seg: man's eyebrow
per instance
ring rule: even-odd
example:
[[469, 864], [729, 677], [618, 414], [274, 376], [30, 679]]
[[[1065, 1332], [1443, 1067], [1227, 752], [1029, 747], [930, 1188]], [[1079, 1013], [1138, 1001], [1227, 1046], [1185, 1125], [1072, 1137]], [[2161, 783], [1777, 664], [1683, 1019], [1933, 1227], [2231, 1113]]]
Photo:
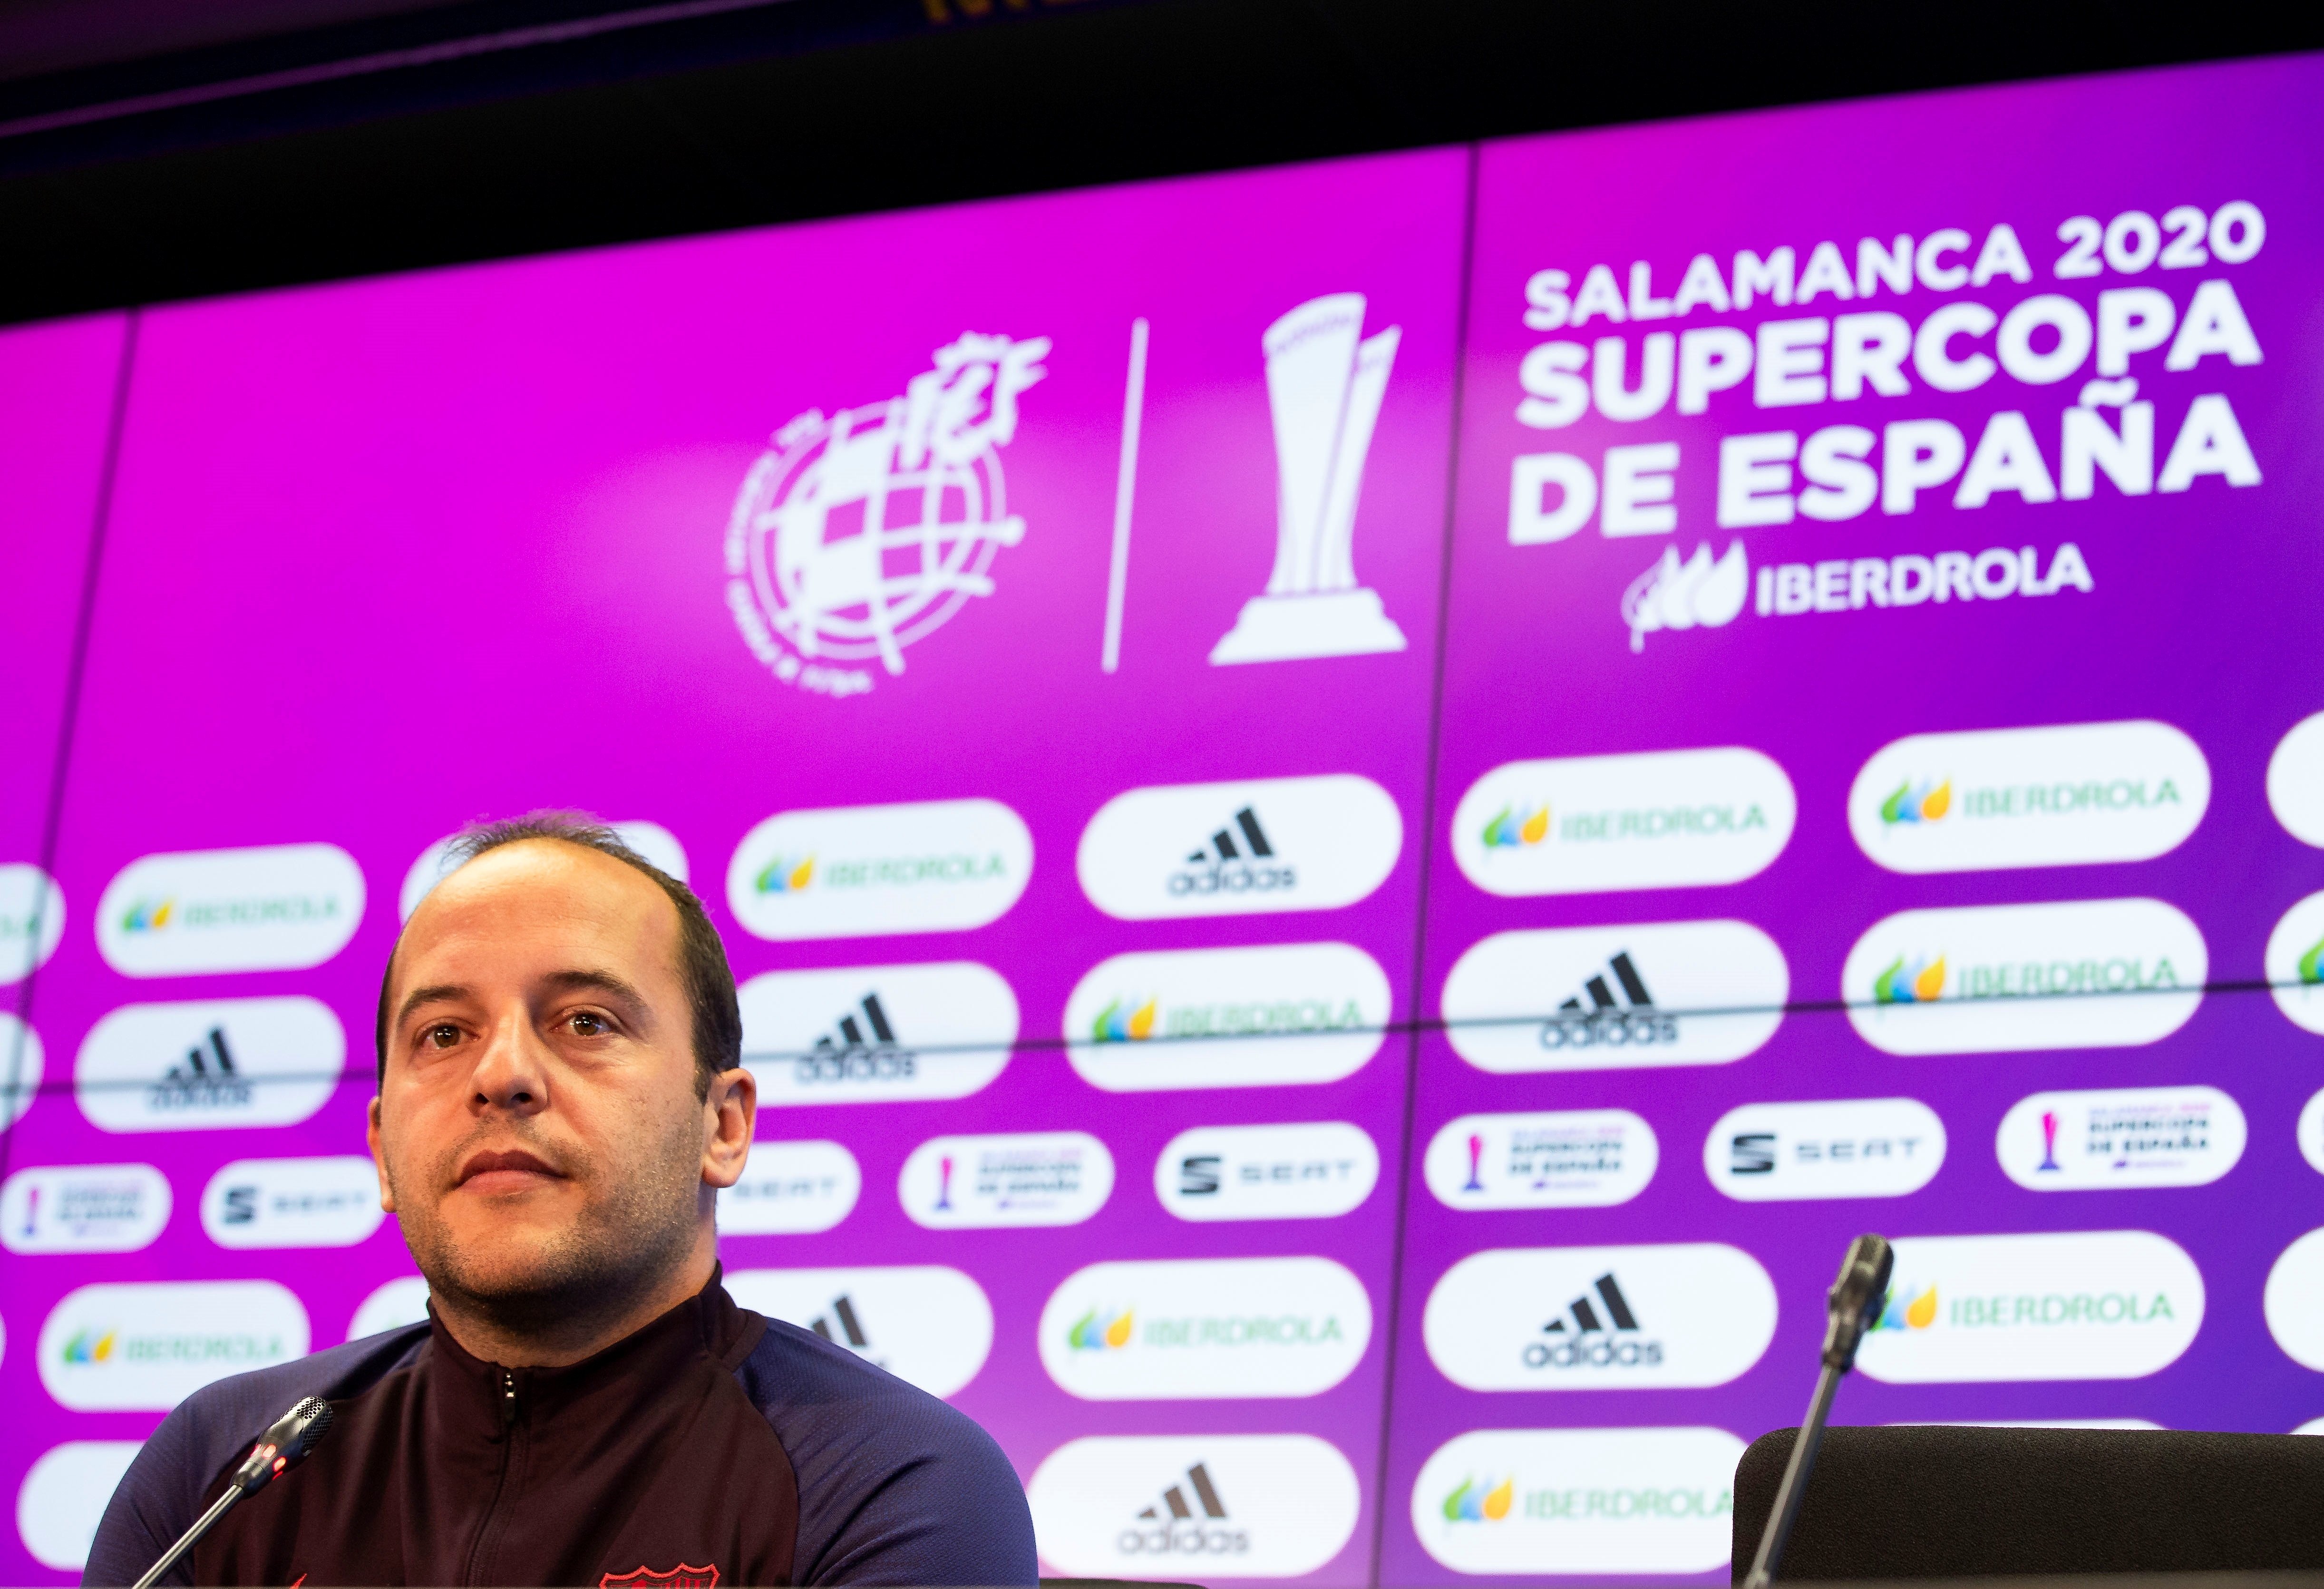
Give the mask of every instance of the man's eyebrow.
[[399, 1027], [419, 1008], [428, 1003], [457, 1000], [471, 996], [471, 989], [458, 984], [435, 984], [416, 989], [407, 995], [399, 1009], [395, 1023]]
[[593, 969], [567, 969], [549, 974], [541, 981], [549, 988], [565, 992], [597, 991], [640, 1010], [650, 1008], [647, 999], [635, 985], [610, 971]]

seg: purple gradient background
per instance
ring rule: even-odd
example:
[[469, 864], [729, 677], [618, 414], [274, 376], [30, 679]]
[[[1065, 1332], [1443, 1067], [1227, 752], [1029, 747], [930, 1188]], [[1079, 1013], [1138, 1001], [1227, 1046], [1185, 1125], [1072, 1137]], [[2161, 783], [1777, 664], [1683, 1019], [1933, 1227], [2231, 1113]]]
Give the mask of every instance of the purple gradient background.
[[[119, 1257], [1, 1257], [0, 1496], [59, 1440], [142, 1438], [159, 1414], [66, 1414], [48, 1400], [32, 1359], [42, 1320], [66, 1292], [94, 1280], [288, 1277], [327, 1346], [375, 1286], [411, 1268], [392, 1224], [343, 1252], [226, 1252], [199, 1231], [201, 1188], [228, 1159], [356, 1150], [369, 1085], [369, 1023], [404, 872], [424, 846], [472, 817], [558, 804], [669, 827], [744, 978], [770, 969], [975, 958], [1009, 978], [1031, 1041], [1054, 1041], [1069, 989], [1099, 959], [1130, 949], [1346, 939], [1388, 970], [1398, 1020], [1434, 1015], [1446, 970], [1480, 936], [1514, 927], [1741, 916], [1784, 946], [1797, 1000], [1834, 999], [1845, 952], [1871, 920], [1912, 905], [2154, 894], [2195, 918], [2219, 979], [2256, 979], [2267, 931], [2324, 870], [2267, 812], [2262, 776], [2281, 734], [2324, 702], [2305, 658], [2319, 620], [2324, 217], [2311, 125], [2324, 64], [2309, 58], [1488, 143], [1441, 151], [767, 231], [182, 306], [143, 315], [57, 854], [70, 929], [32, 991], [52, 1088], [0, 1146], [4, 1168], [140, 1159], [171, 1174], [177, 1209], [159, 1243]], [[992, 1357], [955, 1402], [995, 1432], [1023, 1474], [1077, 1434], [1308, 1430], [1334, 1441], [1363, 1478], [1365, 1517], [1318, 1583], [1456, 1583], [1411, 1536], [1409, 1487], [1430, 1452], [1471, 1427], [1715, 1424], [1746, 1437], [1798, 1419], [1822, 1291], [1847, 1236], [2089, 1227], [2160, 1230], [2195, 1255], [2209, 1289], [2205, 1326], [2184, 1358], [2142, 1381], [1847, 1389], [1842, 1418], [2139, 1417], [2181, 1427], [2283, 1429], [2324, 1411], [2324, 1386], [2269, 1339], [2258, 1297], [2273, 1256], [2324, 1215], [2292, 1122], [2324, 1077], [2324, 1051], [2258, 994], [2224, 993], [2151, 1048], [1903, 1060], [1871, 1050], [1837, 1013], [1797, 1012], [1761, 1051], [1734, 1066], [1491, 1077], [1425, 1034], [1333, 1086], [1107, 1095], [1038, 1047], [968, 1100], [766, 1112], [761, 1139], [838, 1138], [862, 1163], [863, 1197], [832, 1233], [727, 1240], [730, 1268], [949, 1261], [976, 1276], [997, 1316]], [[2227, 392], [2267, 476], [2257, 489], [1953, 511], [1746, 532], [1751, 562], [2077, 540], [2097, 577], [2095, 595], [1737, 623], [1629, 645], [1615, 604], [1663, 540], [1506, 543], [1509, 457], [1678, 439], [1682, 554], [1708, 539], [1717, 437], [1763, 430], [2025, 411], [2046, 438], [2080, 383], [1757, 412], [1737, 390], [1701, 418], [1531, 431], [1513, 420], [1526, 276], [1647, 258], [1666, 293], [1690, 254], [2015, 224], [2037, 281], [1962, 295], [1992, 303], [2116, 284], [2049, 281], [2061, 218], [2241, 198], [2265, 210], [2267, 247], [2247, 265], [2140, 277], [2174, 291], [2227, 274], [2267, 351], [2263, 366], [2153, 378], [2162, 448], [2195, 392]], [[1055, 339], [1001, 465], [1028, 536], [994, 562], [994, 582], [864, 697], [835, 702], [780, 685], [746, 651], [724, 605], [719, 547], [736, 488], [770, 432], [799, 412], [886, 399], [965, 330]], [[1848, 836], [1844, 797], [1865, 757], [1903, 733], [2147, 716], [2178, 723], [2211, 761], [2211, 814], [2179, 851], [2144, 864], [1912, 878], [1877, 870]], [[1714, 1390], [1483, 1395], [1444, 1381], [1418, 1340], [1427, 1290], [1457, 1258], [1487, 1246], [1734, 1241], [1775, 1276], [1783, 1321], [1760, 1364]], [[1799, 790], [1798, 830], [1773, 867], [1732, 888], [1541, 900], [1485, 896], [1453, 864], [1443, 824], [1474, 778], [1511, 758], [1727, 744], [1773, 754]], [[1346, 1263], [1371, 1290], [1377, 1326], [1362, 1366], [1322, 1397], [1276, 1401], [1081, 1402], [1039, 1368], [1034, 1323], [1056, 1283], [1096, 1259], [1308, 1252]], [[1397, 654], [1213, 670], [1205, 658], [1272, 566], [1276, 477], [1259, 337], [1286, 309], [1341, 290], [1370, 295], [1365, 329], [1404, 328], [1356, 526], [1355, 566], [1411, 642]], [[1073, 874], [1074, 844], [1097, 807], [1130, 786], [1335, 771], [1369, 775], [1397, 799], [1407, 842], [1387, 885], [1340, 912], [1131, 925], [1089, 906]], [[1008, 801], [1032, 827], [1037, 864], [1019, 906], [976, 932], [773, 945], [731, 923], [723, 878], [742, 835], [780, 808], [977, 796]], [[0, 528], [16, 582], [18, 657], [0, 728], [36, 780], [0, 780], [0, 860], [34, 857], [124, 320], [115, 317], [0, 337], [16, 508]], [[348, 1030], [350, 1077], [297, 1127], [121, 1136], [90, 1125], [70, 1095], [71, 1058], [93, 1021], [125, 1002], [292, 993], [322, 997]], [[141, 854], [311, 840], [340, 844], [363, 864], [370, 905], [350, 947], [312, 972], [127, 980], [98, 958], [88, 917], [107, 880]], [[2244, 1163], [2208, 1188], [2038, 1196], [2006, 1180], [1989, 1150], [2002, 1112], [2034, 1089], [2153, 1082], [2221, 1086], [2251, 1120]], [[1950, 1159], [1930, 1188], [1900, 1201], [1740, 1205], [1716, 1194], [1697, 1168], [1709, 1124], [1738, 1102], [1899, 1094], [1945, 1116]], [[1461, 1112], [1607, 1105], [1646, 1114], [1663, 1145], [1656, 1180], [1623, 1207], [1546, 1214], [1455, 1214], [1425, 1191], [1417, 1155]], [[1196, 1122], [1353, 1120], [1406, 1169], [1342, 1220], [1196, 1225], [1170, 1219], [1149, 1191], [1161, 1144]], [[1099, 1215], [1066, 1230], [930, 1233], [907, 1220], [890, 1191], [905, 1155], [939, 1131], [1089, 1129], [1112, 1148], [1119, 1180]], [[1120, 672], [1097, 668], [1130, 322], [1153, 332]], [[3, 1529], [0, 1581], [59, 1582]]]

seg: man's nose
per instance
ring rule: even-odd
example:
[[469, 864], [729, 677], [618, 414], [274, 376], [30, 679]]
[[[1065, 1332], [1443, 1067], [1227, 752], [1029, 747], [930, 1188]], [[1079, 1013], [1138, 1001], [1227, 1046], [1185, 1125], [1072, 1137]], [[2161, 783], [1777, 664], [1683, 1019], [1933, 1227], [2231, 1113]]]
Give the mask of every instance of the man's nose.
[[546, 1108], [549, 1103], [547, 1054], [526, 1010], [514, 1010], [503, 1013], [493, 1023], [472, 1076], [474, 1110], [495, 1109], [529, 1115]]

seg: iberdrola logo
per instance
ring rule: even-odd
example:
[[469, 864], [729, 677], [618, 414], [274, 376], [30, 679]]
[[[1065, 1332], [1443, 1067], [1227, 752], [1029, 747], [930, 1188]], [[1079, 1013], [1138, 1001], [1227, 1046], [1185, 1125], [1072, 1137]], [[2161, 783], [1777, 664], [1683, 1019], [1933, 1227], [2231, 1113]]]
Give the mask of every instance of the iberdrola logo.
[[1502, 1479], [1497, 1485], [1489, 1475], [1481, 1483], [1469, 1478], [1447, 1495], [1441, 1509], [1447, 1522], [1473, 1521], [1499, 1521], [1507, 1517], [1512, 1506], [1514, 1489], [1514, 1475]]
[[115, 1350], [116, 1335], [115, 1332], [107, 1331], [100, 1335], [93, 1331], [84, 1330], [74, 1335], [64, 1345], [61, 1355], [63, 1363], [73, 1364], [96, 1364], [109, 1361]]
[[1927, 1328], [1935, 1321], [1938, 1307], [1938, 1289], [1932, 1285], [1923, 1289], [1899, 1293], [1892, 1290], [1880, 1315], [1872, 1327], [1877, 1330], [1919, 1330]]
[[1548, 832], [1551, 808], [1545, 803], [1536, 810], [1506, 806], [1486, 825], [1481, 841], [1488, 849], [1501, 847], [1530, 847], [1543, 841]]
[[1093, 1041], [1101, 1043], [1146, 1040], [1152, 1036], [1157, 1015], [1157, 999], [1149, 997], [1141, 1003], [1133, 999], [1116, 998], [1101, 1012], [1093, 1023]]
[[1947, 959], [1941, 955], [1932, 962], [1923, 960], [1907, 961], [1902, 955], [1875, 979], [1873, 989], [1875, 1003], [1881, 1004], [1934, 1002], [1940, 998], [1945, 984]]
[[2300, 982], [2307, 985], [2324, 984], [2324, 939], [2320, 939], [2300, 957], [2297, 963], [2297, 972]]
[[133, 903], [122, 918], [123, 931], [129, 933], [139, 933], [162, 930], [170, 924], [174, 910], [174, 900], [165, 899], [158, 902], [142, 899]]
[[797, 892], [807, 887], [813, 878], [815, 857], [811, 855], [793, 861], [778, 855], [758, 874], [754, 882], [755, 892], [762, 894]]
[[1073, 1325], [1067, 1332], [1067, 1344], [1070, 1349], [1101, 1351], [1119, 1349], [1129, 1344], [1133, 1327], [1134, 1309], [1126, 1309], [1118, 1314], [1102, 1313], [1093, 1308]]
[[1880, 812], [1884, 825], [1913, 824], [1939, 821], [1945, 818], [1950, 809], [1951, 795], [1950, 778], [1933, 786], [1925, 781], [1916, 786], [1909, 781], [1900, 786], [1881, 804]]

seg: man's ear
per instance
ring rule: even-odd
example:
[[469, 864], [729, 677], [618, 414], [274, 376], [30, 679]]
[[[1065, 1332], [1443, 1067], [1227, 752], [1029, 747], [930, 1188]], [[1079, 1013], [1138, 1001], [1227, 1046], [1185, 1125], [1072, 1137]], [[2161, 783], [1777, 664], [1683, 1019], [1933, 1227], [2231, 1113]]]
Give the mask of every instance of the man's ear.
[[714, 1077], [704, 1103], [706, 1138], [702, 1164], [702, 1181], [707, 1186], [721, 1189], [734, 1185], [744, 1171], [754, 1130], [756, 1100], [755, 1077], [747, 1068], [738, 1067]]
[[376, 1095], [369, 1102], [367, 1113], [366, 1141], [378, 1178], [381, 1206], [386, 1213], [394, 1214], [395, 1206], [392, 1186], [384, 1159], [382, 1123], [382, 1099]]

